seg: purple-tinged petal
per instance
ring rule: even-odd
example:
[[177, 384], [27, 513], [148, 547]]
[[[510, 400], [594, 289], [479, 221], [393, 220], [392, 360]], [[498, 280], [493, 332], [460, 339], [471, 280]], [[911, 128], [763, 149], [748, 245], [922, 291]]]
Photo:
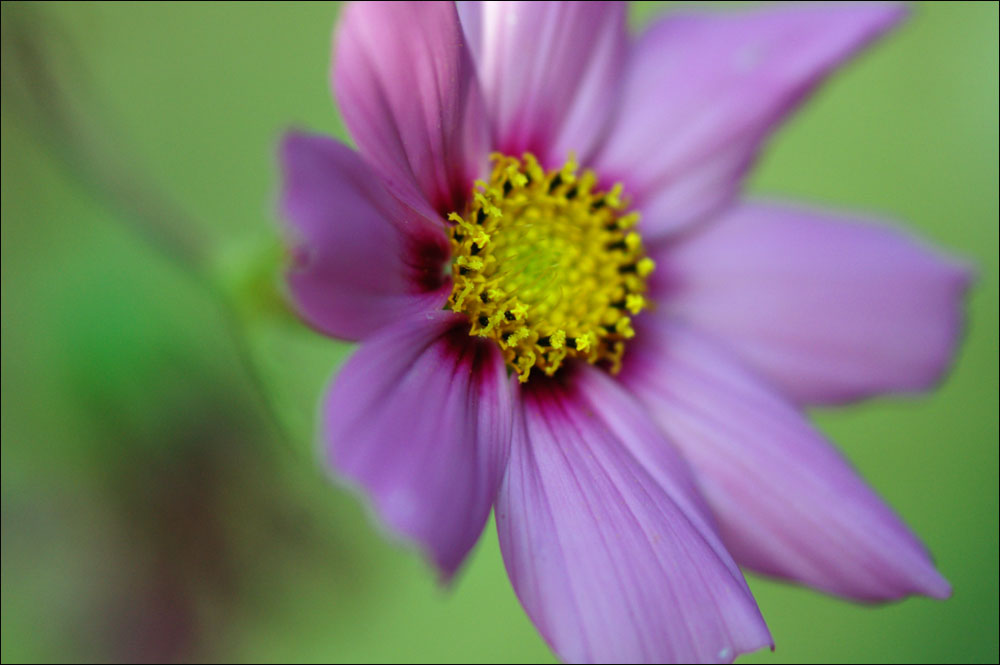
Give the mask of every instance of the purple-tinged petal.
[[645, 321], [627, 355], [621, 379], [644, 403], [659, 425], [690, 463], [718, 521], [725, 543], [738, 563], [760, 572], [803, 583], [827, 592], [862, 601], [885, 601], [916, 593], [941, 598], [950, 595], [949, 583], [937, 572], [924, 547], [891, 510], [791, 404], [722, 349], [680, 325], [657, 319]]
[[464, 317], [448, 312], [436, 312], [400, 322], [366, 341], [343, 367], [324, 403], [323, 435], [330, 464], [337, 473], [358, 484], [369, 497], [378, 516], [394, 531], [419, 544], [446, 577], [451, 577], [481, 534], [505, 468], [511, 432], [511, 389], [499, 350], [494, 343], [468, 336]]
[[825, 5], [810, 5], [734, 13], [671, 15], [652, 25], [634, 46], [629, 62], [617, 120], [595, 162], [598, 173], [608, 181], [622, 180], [635, 205], [642, 211], [644, 235], [651, 238], [676, 231], [711, 214], [732, 199], [762, 142], [805, 96], [841, 63], [895, 24], [906, 12], [902, 5], [871, 3], [836, 3]]
[[488, 149], [488, 127], [474, 68], [453, 2], [357, 2], [344, 7], [337, 34], [333, 76], [334, 88], [341, 114], [362, 154], [389, 183], [390, 189], [410, 205], [425, 212], [428, 207], [440, 214], [462, 209], [475, 179], [484, 168]]
[[600, 371], [587, 367], [561, 379], [534, 378], [523, 392], [521, 415], [515, 422], [508, 469], [495, 508], [500, 543], [508, 573], [520, 601], [546, 640], [563, 659], [572, 662], [731, 662], [736, 655], [773, 644], [742, 575], [719, 540], [685, 464], [646, 415], [622, 389]]
[[654, 286], [663, 302], [662, 311], [722, 341], [799, 404], [832, 404], [888, 392], [925, 390], [933, 385], [950, 364], [961, 327], [963, 295], [971, 279], [968, 270], [905, 234], [882, 224], [862, 223], [828, 213], [755, 202], [735, 208], [718, 221], [658, 251]]
[[448, 242], [439, 224], [422, 217], [390, 195], [356, 153], [333, 139], [292, 132], [285, 136], [281, 149], [283, 176], [281, 207], [291, 237], [293, 261], [287, 275], [290, 296], [298, 312], [312, 325], [328, 335], [353, 340], [362, 339], [380, 327], [413, 313], [441, 309], [451, 289], [441, 269], [449, 253]]
[[461, 2], [459, 10], [477, 67], [487, 108], [492, 121], [495, 147], [504, 154], [519, 155], [525, 151], [533, 152], [546, 166], [556, 167], [563, 164], [572, 150], [584, 163], [599, 141], [618, 102], [618, 95], [627, 48], [626, 3], [610, 2]]

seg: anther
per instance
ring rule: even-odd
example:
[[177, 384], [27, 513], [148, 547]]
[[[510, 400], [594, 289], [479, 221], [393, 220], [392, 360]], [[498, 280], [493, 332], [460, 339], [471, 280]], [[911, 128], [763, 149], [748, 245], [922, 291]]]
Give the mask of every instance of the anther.
[[633, 231], [639, 213], [629, 212], [620, 184], [608, 190], [595, 190], [597, 176], [591, 171], [580, 172], [572, 157], [561, 169], [543, 170], [535, 157], [527, 153], [520, 159], [494, 154], [494, 168], [489, 180], [477, 181], [464, 214], [450, 213], [453, 287], [447, 306], [470, 317], [470, 334], [496, 339], [508, 367], [523, 383], [535, 369], [551, 376], [569, 359], [600, 365], [614, 372], [620, 367], [625, 341], [634, 335], [631, 318], [646, 308], [645, 280], [655, 265], [645, 254], [639, 235]]

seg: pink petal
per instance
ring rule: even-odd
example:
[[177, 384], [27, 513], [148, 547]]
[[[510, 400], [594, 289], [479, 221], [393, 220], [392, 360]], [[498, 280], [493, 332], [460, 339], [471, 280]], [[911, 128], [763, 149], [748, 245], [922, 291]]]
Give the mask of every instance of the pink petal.
[[922, 544], [794, 407], [717, 347], [679, 325], [654, 320], [641, 330], [629, 353], [621, 376], [692, 465], [698, 481], [718, 520], [727, 546], [741, 565], [849, 598], [866, 601], [885, 601], [916, 593], [942, 598], [951, 594], [947, 581], [937, 572]]
[[648, 237], [671, 233], [718, 210], [736, 194], [744, 174], [764, 140], [816, 85], [847, 59], [900, 20], [904, 13], [903, 5], [872, 3], [833, 3], [729, 13], [671, 15], [651, 26], [634, 47], [627, 70], [620, 113], [603, 151], [595, 160], [599, 174], [610, 181], [620, 180], [643, 214], [643, 226]]
[[618, 101], [617, 91], [620, 85], [627, 47], [626, 8], [624, 2], [461, 2], [459, 9], [477, 67], [498, 150], [515, 156], [530, 150], [546, 165], [556, 167], [565, 162], [571, 150], [584, 162], [598, 142]]
[[462, 209], [476, 177], [486, 165], [488, 128], [474, 69], [453, 2], [357, 2], [344, 7], [338, 30], [333, 75], [335, 92], [341, 114], [362, 154], [388, 182], [391, 190], [415, 208], [426, 212], [427, 206], [441, 214]]
[[481, 534], [505, 468], [511, 431], [510, 387], [497, 345], [468, 335], [464, 317], [448, 312], [436, 312], [398, 323], [365, 342], [343, 367], [325, 401], [323, 433], [330, 464], [336, 472], [357, 484], [370, 498], [377, 514], [391, 529], [421, 545], [446, 577], [452, 575]]
[[834, 403], [891, 391], [916, 391], [930, 388], [949, 366], [961, 327], [962, 298], [970, 279], [968, 271], [903, 233], [885, 226], [861, 223], [827, 213], [758, 203], [737, 207], [716, 223], [662, 250], [658, 258], [657, 284], [665, 287], [663, 310], [724, 342], [796, 401], [815, 404]]
[[741, 574], [718, 539], [686, 467], [642, 410], [607, 376], [587, 366], [553, 381], [534, 377], [524, 393], [522, 418], [515, 421], [509, 466], [495, 508], [500, 543], [507, 570], [520, 601], [544, 637], [561, 658], [573, 662], [730, 662], [740, 653], [771, 645], [769, 633]]
[[451, 286], [443, 277], [442, 267], [449, 253], [448, 243], [439, 224], [422, 217], [400, 203], [379, 184], [379, 179], [360, 159], [356, 153], [330, 138], [289, 132], [282, 145], [283, 190], [281, 208], [293, 240], [293, 264], [287, 275], [290, 296], [299, 312], [312, 325], [327, 334], [351, 340], [361, 339], [383, 325], [415, 312], [439, 309], [446, 300]]

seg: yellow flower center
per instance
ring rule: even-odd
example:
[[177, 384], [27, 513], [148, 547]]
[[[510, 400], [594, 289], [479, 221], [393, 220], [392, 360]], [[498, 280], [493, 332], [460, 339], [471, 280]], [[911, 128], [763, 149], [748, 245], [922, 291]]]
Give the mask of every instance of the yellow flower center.
[[477, 181], [465, 216], [452, 212], [450, 234], [453, 253], [452, 269], [454, 285], [447, 306], [469, 317], [471, 334], [496, 339], [510, 368], [525, 382], [534, 366], [552, 376], [566, 358], [579, 358], [587, 362], [606, 364], [613, 373], [619, 370], [626, 340], [635, 335], [630, 319], [645, 308], [646, 279], [655, 265], [644, 253], [640, 236], [633, 229], [639, 218], [638, 212], [627, 212], [620, 184], [607, 191], [596, 189], [596, 175], [588, 169], [579, 174], [572, 156], [562, 168], [545, 172], [532, 154], [526, 152], [521, 159], [494, 153], [494, 166], [489, 182]]

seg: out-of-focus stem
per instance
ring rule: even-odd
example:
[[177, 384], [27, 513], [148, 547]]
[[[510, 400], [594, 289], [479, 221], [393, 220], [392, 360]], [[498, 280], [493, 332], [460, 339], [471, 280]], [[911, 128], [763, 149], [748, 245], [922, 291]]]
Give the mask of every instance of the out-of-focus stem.
[[193, 217], [146, 172], [124, 138], [114, 128], [113, 116], [89, 86], [83, 61], [74, 50], [72, 40], [48, 17], [46, 8], [26, 3], [3, 3], [2, 12], [2, 99], [5, 112], [12, 112], [54, 157], [64, 166], [68, 174], [86, 187], [96, 199], [113, 211], [118, 220], [202, 286], [219, 305], [229, 334], [248, 376], [254, 384], [282, 439], [288, 439], [253, 357], [243, 325], [243, 313], [220, 280], [213, 263], [220, 249], [205, 230], [207, 226]]

